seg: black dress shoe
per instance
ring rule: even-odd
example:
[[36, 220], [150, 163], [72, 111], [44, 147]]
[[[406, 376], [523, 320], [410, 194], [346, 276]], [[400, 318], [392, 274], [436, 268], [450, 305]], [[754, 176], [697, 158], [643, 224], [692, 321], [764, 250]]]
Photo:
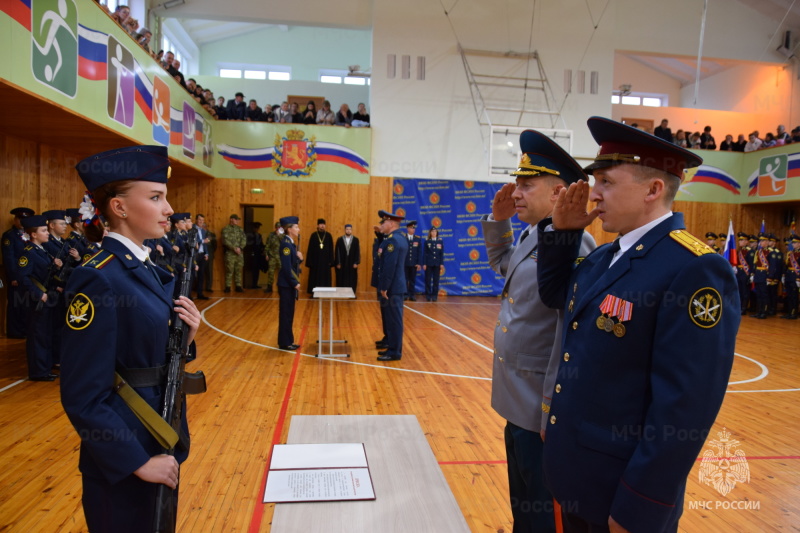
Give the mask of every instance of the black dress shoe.
[[376, 347], [380, 347], [380, 345], [384, 345], [388, 343], [388, 340], [385, 338], [375, 342]]
[[299, 347], [299, 345], [293, 344], [292, 345], [282, 346], [279, 345], [279, 348], [283, 350], [294, 351], [298, 349]]
[[231, 292], [231, 288], [229, 287], [225, 287], [224, 292], [225, 293], [229, 293]]
[[761, 319], [767, 319], [767, 315], [765, 314], [758, 314], [754, 316], [756, 317], [754, 318]]
[[376, 349], [380, 350], [389, 348], [388, 343], [376, 343]]
[[29, 377], [30, 382], [31, 381], [46, 382], [50, 382], [55, 380], [58, 376], [55, 374], [49, 373], [49, 374], [39, 377]]
[[236, 292], [244, 292], [243, 288], [241, 286], [237, 286], [235, 289]]
[[197, 298], [199, 300], [209, 300], [210, 298], [204, 295], [198, 295]]
[[394, 361], [399, 360], [402, 358], [388, 355], [382, 355], [377, 358], [378, 361]]

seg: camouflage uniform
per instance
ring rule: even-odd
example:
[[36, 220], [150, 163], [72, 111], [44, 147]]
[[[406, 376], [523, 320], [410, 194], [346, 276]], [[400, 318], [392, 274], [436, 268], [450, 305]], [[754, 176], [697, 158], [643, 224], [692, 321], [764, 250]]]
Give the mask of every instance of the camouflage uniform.
[[221, 231], [221, 238], [224, 246], [225, 254], [224, 258], [225, 268], [225, 287], [230, 289], [232, 278], [237, 288], [242, 287], [242, 272], [244, 264], [244, 257], [240, 254], [236, 254], [235, 249], [239, 247], [242, 251], [246, 243], [246, 237], [242, 228], [233, 224], [229, 224]]
[[266, 254], [268, 258], [268, 273], [267, 290], [271, 290], [275, 276], [275, 272], [281, 268], [280, 256], [279, 249], [282, 235], [279, 235], [275, 232], [271, 232], [267, 239], [266, 250]]

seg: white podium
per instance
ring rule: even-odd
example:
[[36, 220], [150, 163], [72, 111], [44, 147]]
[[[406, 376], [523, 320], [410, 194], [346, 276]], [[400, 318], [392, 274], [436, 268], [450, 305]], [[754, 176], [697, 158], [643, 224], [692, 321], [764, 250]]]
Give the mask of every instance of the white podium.
[[[351, 287], [344, 288], [338, 287], [317, 287], [313, 289], [313, 297], [319, 301], [318, 351], [316, 357], [349, 357], [350, 353], [333, 353], [333, 344], [346, 344], [348, 340], [333, 340], [333, 323], [334, 315], [333, 311], [334, 301], [348, 299], [355, 299], [355, 295]], [[328, 339], [324, 339], [323, 334], [323, 310], [324, 300], [329, 300], [329, 330]], [[328, 353], [323, 353], [324, 348], [323, 344], [328, 344]]]

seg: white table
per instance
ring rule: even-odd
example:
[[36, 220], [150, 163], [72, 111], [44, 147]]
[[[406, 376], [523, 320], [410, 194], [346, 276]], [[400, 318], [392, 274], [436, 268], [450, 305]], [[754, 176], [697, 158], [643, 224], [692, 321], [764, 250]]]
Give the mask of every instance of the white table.
[[[346, 344], [348, 340], [333, 340], [333, 306], [335, 300], [354, 299], [355, 295], [352, 288], [348, 287], [317, 287], [313, 289], [313, 297], [319, 300], [318, 351], [316, 357], [349, 357], [350, 353], [333, 353], [333, 343], [342, 343]], [[330, 303], [329, 324], [329, 335], [327, 341], [323, 337], [323, 301], [327, 299]], [[328, 353], [323, 353], [323, 343], [329, 344], [329, 349]]]
[[469, 532], [469, 528], [415, 416], [411, 415], [335, 415], [331, 416], [292, 416], [287, 443], [364, 442], [376, 497], [373, 501], [295, 503], [276, 503], [271, 529], [272, 533], [298, 533], [321, 532], [329, 533], [378, 532], [382, 533]]

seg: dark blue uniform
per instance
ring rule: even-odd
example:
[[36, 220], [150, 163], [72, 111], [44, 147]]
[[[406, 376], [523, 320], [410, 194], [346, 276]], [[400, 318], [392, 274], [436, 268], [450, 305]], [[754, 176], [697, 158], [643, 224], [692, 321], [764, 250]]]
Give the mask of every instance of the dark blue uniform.
[[299, 266], [301, 261], [297, 256], [296, 246], [288, 235], [283, 238], [280, 247], [281, 268], [278, 277], [277, 283], [279, 295], [279, 319], [278, 342], [279, 347], [286, 348], [294, 345], [294, 338], [292, 328], [298, 291], [295, 287], [299, 284]]
[[744, 249], [737, 249], [738, 264], [735, 269], [735, 272], [740, 299], [741, 315], [745, 315], [749, 306], [750, 286], [750, 278], [753, 270], [753, 266], [750, 262], [750, 255], [748, 250]]
[[443, 263], [443, 258], [444, 252], [442, 239], [437, 237], [436, 239], [427, 239], [424, 244], [424, 254], [425, 276], [425, 293], [428, 301], [438, 301], [438, 296], [440, 272], [440, 268]]
[[[380, 290], [378, 288], [378, 276], [380, 256], [378, 252], [380, 245], [385, 238], [385, 235], [378, 231], [376, 231], [372, 246], [372, 258], [373, 260], [371, 276], [371, 286], [376, 288], [378, 302], [381, 302]], [[380, 305], [380, 311], [383, 337], [378, 341], [376, 341], [376, 345], [381, 345], [385, 344], [387, 339], [386, 330], [386, 319], [385, 306]]]
[[[27, 243], [23, 238], [24, 230], [13, 227], [3, 233], [1, 240], [3, 264], [5, 269], [5, 284], [8, 288], [7, 296], [6, 333], [9, 338], [24, 338], [26, 334], [28, 311], [28, 307], [25, 303], [25, 291], [23, 287], [18, 265], [19, 260]], [[15, 286], [12, 282], [16, 282]]]
[[769, 264], [767, 284], [768, 300], [768, 305], [767, 316], [777, 315], [778, 299], [778, 292], [780, 280], [783, 273], [784, 263], [784, 257], [782, 252], [776, 247], [768, 247], [769, 253], [768, 258]]
[[[29, 314], [26, 347], [29, 377], [33, 379], [41, 379], [48, 375], [57, 359], [54, 353], [54, 326], [60, 330], [63, 308], [59, 303], [58, 293], [54, 290], [54, 286], [47, 287], [48, 275], [59, 270], [53, 266], [54, 257], [41, 247], [29, 242], [18, 261], [18, 266]], [[37, 312], [35, 308], [46, 291], [48, 299]]]
[[[723, 400], [733, 360], [734, 345], [740, 320], [738, 290], [730, 264], [684, 230], [683, 216], [677, 212], [648, 231], [609, 268], [612, 245], [602, 246], [575, 267], [582, 232], [543, 231], [549, 219], [539, 224], [539, 293], [547, 306], [564, 309], [562, 353], [546, 427], [543, 461], [547, 485], [564, 509], [589, 523], [606, 526], [610, 515], [631, 532], [675, 532], [682, 511], [686, 479], [702, 447]], [[609, 295], [631, 304], [632, 313], [619, 329], [600, 329], [601, 305]]]
[[[115, 371], [161, 367], [167, 364], [166, 348], [169, 335], [174, 278], [165, 271], [155, 266], [148, 268], [120, 241], [107, 236], [100, 252], [73, 272], [67, 288], [72, 297], [66, 313], [62, 347], [61, 398], [65, 412], [81, 438], [79, 465], [83, 478], [83, 506], [90, 531], [138, 532], [152, 530], [156, 484], [145, 482], [132, 473], [154, 456], [164, 451], [119, 395], [112, 391]], [[162, 411], [164, 385], [136, 387], [136, 392], [158, 413]], [[182, 442], [176, 449], [175, 458], [181, 463], [188, 455], [188, 429], [183, 409]]]
[[379, 259], [378, 278], [378, 291], [387, 291], [387, 298], [381, 297], [381, 306], [385, 308], [386, 322], [387, 350], [385, 356], [395, 359], [400, 359], [402, 355], [403, 319], [403, 296], [406, 289], [406, 282], [404, 270], [404, 260], [407, 256], [409, 247], [407, 236], [398, 228], [387, 236], [381, 243], [378, 250]]
[[85, 237], [85, 236], [75, 231], [71, 231], [69, 235], [67, 236], [68, 246], [77, 250], [81, 258], [80, 262], [88, 260], [93, 254], [89, 246], [89, 243]]
[[405, 257], [405, 276], [407, 288], [405, 290], [405, 296], [411, 300], [415, 300], [415, 288], [417, 273], [417, 268], [421, 266], [423, 257], [422, 244], [422, 239], [417, 235], [413, 235], [409, 240], [407, 235], [403, 234], [402, 235], [406, 240], [407, 251]]
[[759, 318], [767, 318], [768, 306], [768, 280], [770, 276], [770, 269], [769, 248], [759, 246], [753, 252], [751, 256], [751, 263], [753, 266], [753, 281], [756, 299], [756, 312], [752, 316]]
[[[793, 319], [797, 319], [798, 315], [798, 280], [800, 280], [800, 250], [789, 250], [786, 257], [784, 280], [784, 286], [786, 293], [785, 313], [781, 318]], [[798, 237], [794, 237], [796, 243]]]

